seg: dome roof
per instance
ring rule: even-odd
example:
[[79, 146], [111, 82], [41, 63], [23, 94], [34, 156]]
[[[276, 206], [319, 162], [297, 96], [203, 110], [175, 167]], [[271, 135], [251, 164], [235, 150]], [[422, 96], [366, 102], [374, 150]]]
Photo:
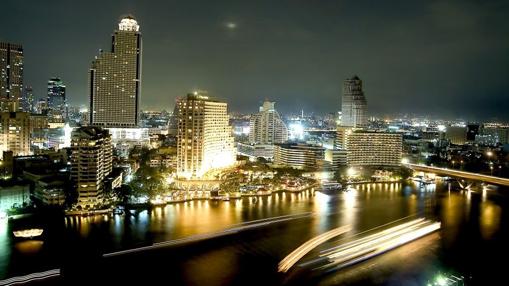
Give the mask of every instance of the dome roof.
[[119, 30], [124, 31], [139, 31], [139, 26], [134, 16], [130, 15], [125, 15], [127, 16], [122, 17], [118, 25], [119, 25]]

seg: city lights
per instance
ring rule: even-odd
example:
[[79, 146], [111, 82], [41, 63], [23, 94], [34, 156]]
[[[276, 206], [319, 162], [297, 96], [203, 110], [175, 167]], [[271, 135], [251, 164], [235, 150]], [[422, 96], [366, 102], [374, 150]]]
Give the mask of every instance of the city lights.
[[304, 138], [304, 128], [302, 124], [300, 123], [290, 123], [289, 126], [289, 135], [290, 133], [289, 139], [292, 140], [303, 140]]
[[[475, 284], [503, 285], [506, 278], [497, 257], [509, 251], [509, 222], [506, 218], [509, 192], [509, 117], [507, 101], [509, 5], [479, 1], [440, 3], [433, 1], [361, 1], [284, 1], [276, 4], [269, 1], [201, 1], [190, 4], [184, 1], [102, 1], [100, 6], [83, 1], [78, 8], [70, 1], [46, 0], [43, 5], [36, 1], [8, 1], [2, 4], [0, 52], [0, 285], [23, 283], [59, 284], [152, 285], [163, 282], [173, 285], [279, 285], [412, 284], [440, 286]], [[111, 11], [140, 13], [111, 15]]]

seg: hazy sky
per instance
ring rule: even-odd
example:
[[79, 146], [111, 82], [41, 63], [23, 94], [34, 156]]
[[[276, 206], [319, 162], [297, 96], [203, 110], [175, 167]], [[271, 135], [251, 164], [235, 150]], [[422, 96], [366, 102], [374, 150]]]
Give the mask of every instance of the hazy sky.
[[25, 83], [33, 86], [37, 97], [45, 96], [46, 82], [49, 77], [60, 76], [66, 83], [71, 104], [87, 103], [87, 71], [98, 49], [110, 49], [111, 35], [121, 15], [133, 13], [140, 25], [143, 38], [142, 108], [172, 108], [176, 97], [195, 89], [208, 90], [210, 94], [228, 100], [231, 111], [254, 112], [264, 98], [277, 101], [276, 107], [285, 112], [300, 111], [331, 112], [339, 110], [342, 80], [356, 73], [363, 80], [370, 113], [377, 115], [411, 113], [426, 115], [460, 116], [471, 119], [509, 118], [509, 1], [358, 1], [311, 0], [227, 1], [185, 1], [151, 0], [139, 1], [1, 0], [0, 19], [0, 40], [23, 44], [25, 52]]

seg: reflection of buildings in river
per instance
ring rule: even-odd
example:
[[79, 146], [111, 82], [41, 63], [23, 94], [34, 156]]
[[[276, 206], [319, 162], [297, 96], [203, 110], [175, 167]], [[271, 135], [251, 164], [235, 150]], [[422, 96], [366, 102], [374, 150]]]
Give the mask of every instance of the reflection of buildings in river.
[[[236, 210], [232, 212], [232, 207], [235, 209], [237, 204], [233, 201], [217, 201], [199, 200], [197, 201], [192, 201], [167, 205], [165, 209], [166, 217], [171, 219], [171, 225], [167, 225], [175, 235], [176, 233], [179, 237], [172, 236], [171, 239], [202, 233], [207, 233], [223, 229], [233, 224], [241, 222], [242, 219], [241, 212]], [[239, 208], [243, 208], [241, 204]]]
[[490, 201], [480, 203], [480, 216], [479, 221], [480, 233], [483, 239], [491, 239], [499, 231], [501, 219], [501, 214], [502, 210], [500, 206]]
[[351, 189], [341, 194], [342, 204], [341, 221], [340, 226], [349, 225], [355, 228], [356, 214], [356, 208], [358, 201], [359, 191], [356, 189]]
[[313, 207], [312, 211], [315, 215], [313, 217], [314, 235], [317, 235], [329, 230], [330, 226], [329, 221], [330, 220], [328, 216], [330, 214], [331, 206], [331, 196], [327, 195], [320, 192], [316, 192], [314, 199]]
[[443, 242], [448, 245], [454, 244], [458, 236], [460, 230], [461, 224], [466, 220], [464, 209], [465, 207], [464, 200], [461, 195], [451, 194], [452, 195], [443, 198], [441, 202], [442, 209], [441, 216], [442, 228], [448, 230], [442, 232]]

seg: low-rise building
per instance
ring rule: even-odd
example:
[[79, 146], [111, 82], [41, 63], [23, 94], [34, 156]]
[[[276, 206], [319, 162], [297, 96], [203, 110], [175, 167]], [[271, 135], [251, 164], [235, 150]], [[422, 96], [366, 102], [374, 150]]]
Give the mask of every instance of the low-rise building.
[[284, 144], [276, 144], [274, 154], [274, 165], [277, 167], [289, 167], [297, 169], [314, 169], [319, 167], [321, 162], [323, 162], [325, 149], [323, 147], [314, 145], [295, 143], [286, 143]]

